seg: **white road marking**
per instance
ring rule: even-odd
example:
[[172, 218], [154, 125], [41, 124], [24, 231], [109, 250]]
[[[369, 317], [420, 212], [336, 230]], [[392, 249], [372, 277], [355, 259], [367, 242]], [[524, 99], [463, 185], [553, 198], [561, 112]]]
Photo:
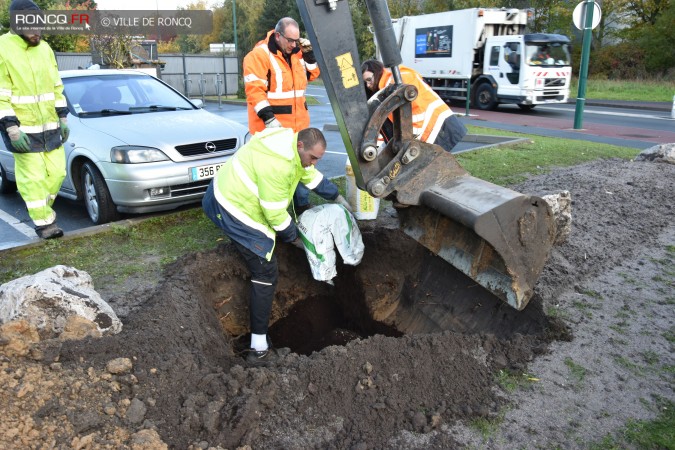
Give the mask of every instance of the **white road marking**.
[[21, 233], [28, 237], [32, 238], [36, 238], [34, 229], [27, 225], [23, 223], [18, 219], [11, 215], [1, 210], [0, 211], [0, 219], [8, 224]]

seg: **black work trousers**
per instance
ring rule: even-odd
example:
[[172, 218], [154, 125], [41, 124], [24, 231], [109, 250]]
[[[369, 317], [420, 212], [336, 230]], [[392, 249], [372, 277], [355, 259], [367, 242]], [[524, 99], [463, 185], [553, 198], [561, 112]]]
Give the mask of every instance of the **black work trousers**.
[[276, 255], [273, 254], [270, 261], [257, 255], [250, 250], [235, 241], [232, 241], [235, 247], [244, 259], [247, 267], [251, 273], [251, 286], [249, 306], [251, 334], [267, 334], [268, 330], [272, 304], [276, 287], [278, 280], [278, 266]]

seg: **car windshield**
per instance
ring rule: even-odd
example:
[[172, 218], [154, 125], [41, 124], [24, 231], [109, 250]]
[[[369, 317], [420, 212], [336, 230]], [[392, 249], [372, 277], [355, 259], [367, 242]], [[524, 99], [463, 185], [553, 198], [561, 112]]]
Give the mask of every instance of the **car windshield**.
[[171, 111], [181, 109], [194, 109], [194, 106], [183, 97], [170, 88], [151, 76], [138, 76], [126, 74], [118, 74], [114, 75], [93, 75], [63, 78], [65, 93], [72, 113], [83, 117], [92, 116], [146, 113], [161, 111]]
[[560, 66], [565, 66], [570, 65], [570, 55], [569, 44], [565, 43], [551, 43], [530, 45], [526, 45], [526, 60], [529, 65]]

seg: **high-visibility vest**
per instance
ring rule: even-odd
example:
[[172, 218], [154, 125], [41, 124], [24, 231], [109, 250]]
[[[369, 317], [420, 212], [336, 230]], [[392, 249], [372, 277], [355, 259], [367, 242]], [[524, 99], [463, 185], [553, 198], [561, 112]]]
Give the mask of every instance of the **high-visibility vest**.
[[[418, 96], [412, 103], [413, 135], [420, 140], [429, 143], [434, 143], [446, 119], [454, 114], [444, 101], [433, 91], [429, 85], [425, 83], [419, 73], [412, 69], [403, 66], [399, 66], [403, 83], [412, 85], [416, 87], [418, 91]], [[380, 80], [378, 89], [382, 89], [388, 84], [394, 84], [392, 72], [385, 69]], [[389, 116], [392, 121], [394, 116]]]
[[290, 128], [297, 132], [310, 126], [310, 120], [305, 95], [308, 82], [318, 78], [320, 70], [316, 63], [310, 64], [304, 61], [302, 52], [297, 46], [290, 57], [292, 65], [288, 64], [280, 50], [270, 51], [270, 40], [274, 39], [273, 30], [268, 33], [266, 38], [257, 43], [254, 49], [245, 56], [243, 64], [244, 83], [248, 106], [249, 131], [253, 134], [264, 129], [266, 125], [257, 113], [266, 107], [271, 107], [276, 117], [281, 123], [283, 127]]
[[10, 126], [20, 124], [20, 128], [30, 139], [31, 147], [34, 152], [51, 151], [61, 146], [60, 127], [59, 117], [67, 116], [67, 104], [63, 92], [63, 84], [58, 73], [58, 68], [53, 51], [45, 41], [36, 46], [30, 46], [18, 35], [10, 33], [0, 36], [0, 121], [3, 130]]
[[295, 225], [287, 210], [297, 185], [301, 180], [310, 190], [320, 184], [324, 176], [312, 166], [303, 169], [297, 149], [297, 134], [286, 128], [271, 128], [258, 133], [217, 171], [214, 183], [214, 196], [219, 205], [238, 222], [221, 224], [231, 238], [233, 233], [239, 237], [238, 241], [252, 251], [269, 260], [272, 255], [276, 233], [284, 232]]

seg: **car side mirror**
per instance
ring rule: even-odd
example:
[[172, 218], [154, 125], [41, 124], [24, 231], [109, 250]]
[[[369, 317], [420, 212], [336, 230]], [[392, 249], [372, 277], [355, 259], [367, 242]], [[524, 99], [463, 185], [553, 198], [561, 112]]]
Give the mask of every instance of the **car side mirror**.
[[200, 99], [190, 99], [190, 100], [197, 108], [202, 109], [204, 106], [204, 102]]

